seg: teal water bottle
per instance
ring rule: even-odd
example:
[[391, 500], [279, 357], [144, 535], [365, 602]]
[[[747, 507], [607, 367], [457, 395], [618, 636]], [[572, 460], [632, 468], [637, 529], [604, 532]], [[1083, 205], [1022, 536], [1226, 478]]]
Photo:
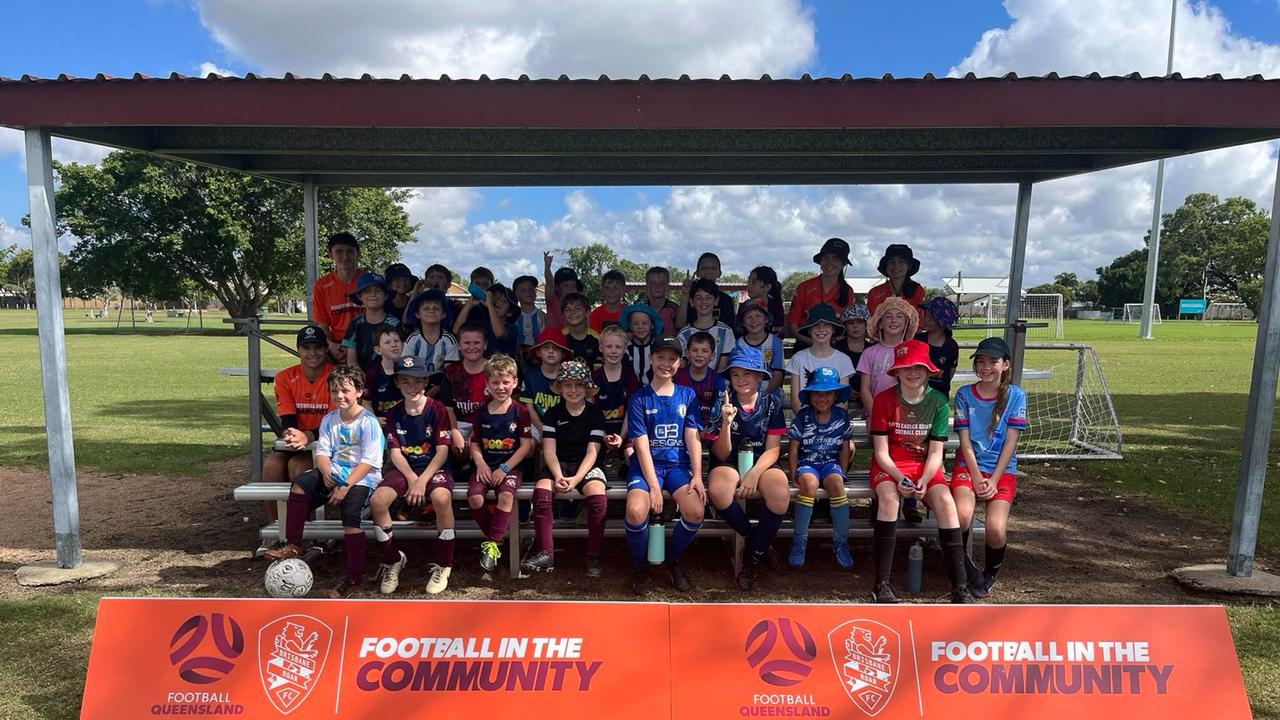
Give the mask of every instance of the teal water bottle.
[[738, 452], [738, 460], [737, 464], [740, 477], [744, 476], [755, 464], [755, 455], [753, 450], [749, 447], [743, 447]]
[[659, 516], [653, 515], [650, 520], [647, 548], [647, 560], [652, 565], [659, 565], [664, 563], [665, 559], [665, 528]]

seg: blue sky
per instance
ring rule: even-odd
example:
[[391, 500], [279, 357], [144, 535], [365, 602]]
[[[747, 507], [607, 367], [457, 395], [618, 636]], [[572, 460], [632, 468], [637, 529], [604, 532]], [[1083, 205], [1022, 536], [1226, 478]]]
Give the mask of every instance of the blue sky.
[[[396, 25], [420, 23], [425, 37], [449, 37], [409, 5], [401, 17], [361, 18], [362, 28], [351, 30], [337, 1], [256, 3], [251, 0], [152, 1], [131, 3], [29, 3], [6, 13], [6, 41], [0, 44], [0, 76], [57, 75], [198, 73], [204, 62], [235, 73], [279, 74], [284, 68], [308, 74], [354, 68], [413, 71], [482, 67], [502, 76], [503, 60], [528, 37], [542, 38], [541, 57], [567, 57], [592, 57], [581, 29], [574, 30], [575, 19], [551, 11], [495, 25], [515, 39], [467, 58], [425, 59], [402, 68], [405, 58], [377, 57], [380, 36], [404, 31]], [[1152, 37], [1167, 27], [1168, 5], [1164, 0], [1103, 4], [1104, 11], [1073, 10], [1059, 0], [883, 2], [809, 2], [770, 0], [756, 28], [750, 17], [716, 35], [742, 34], [740, 39], [716, 37], [726, 55], [744, 48], [764, 59], [739, 62], [741, 76], [762, 68], [775, 74], [858, 75], [946, 73], [954, 67], [1013, 68], [1024, 74], [1052, 68], [1064, 72], [1162, 71], [1162, 36], [1139, 55], [1073, 59], [1071, 43], [1038, 56], [1034, 40], [1017, 41], [1012, 24], [1060, 23], [1063, 35], [1077, 34], [1081, 47], [1110, 32], [1118, 36], [1140, 17], [1150, 18]], [[781, 188], [768, 193], [714, 192], [707, 196], [661, 188], [591, 188], [489, 189], [425, 196], [414, 219], [434, 225], [422, 241], [439, 240], [447, 227], [452, 239], [469, 236], [495, 252], [514, 243], [540, 241], [545, 244], [593, 238], [623, 225], [636, 235], [633, 254], [660, 253], [665, 245], [643, 234], [641, 212], [657, 209], [670, 232], [683, 233], [677, 211], [722, 206], [748, 224], [750, 207], [777, 203], [777, 214], [810, 212], [829, 219], [842, 198], [860, 207], [877, 196], [873, 190], [843, 195], [841, 189]], [[1280, 0], [1223, 0], [1179, 16], [1187, 24], [1189, 56], [1210, 54], [1207, 71], [1277, 74], [1271, 64], [1280, 54]], [[685, 47], [659, 48], [660, 60], [641, 49], [620, 60], [594, 61], [612, 74], [664, 74], [660, 67], [721, 67], [696, 58], [700, 37], [694, 36]], [[25, 180], [15, 140], [0, 138], [0, 217], [13, 229], [26, 211]], [[1117, 243], [1133, 245], [1134, 228], [1086, 224], [1072, 232], [1095, 237], [1102, 248], [1073, 267], [1091, 267]], [[257, 27], [305, 25], [298, 32], [325, 33], [325, 14], [332, 18], [329, 37], [290, 39], [255, 34]], [[691, 3], [713, 25], [739, 21], [721, 0]], [[975, 50], [984, 32], [1006, 31], [1005, 43], [988, 53]], [[956, 203], [955, 194], [911, 191], [906, 200]], [[640, 13], [635, 24], [664, 19], [659, 12], [648, 18], [628, 4], [607, 10], [627, 20], [627, 12]], [[346, 49], [329, 63], [311, 47], [328, 41]], [[781, 25], [795, 32], [755, 42]], [[64, 158], [92, 160], [94, 155], [67, 149]], [[814, 235], [829, 229], [821, 220], [809, 219]], [[906, 223], [907, 234], [926, 233], [914, 219]], [[1213, 174], [1195, 176], [1200, 184], [1218, 184]], [[280, 18], [291, 6], [304, 9], [296, 18]], [[466, 17], [468, 3], [452, 3], [456, 14]], [[1098, 211], [1096, 198], [1075, 212]], [[436, 217], [446, 205], [455, 208], [453, 217]], [[903, 228], [868, 230], [872, 238]], [[1115, 5], [1128, 7], [1128, 16], [1109, 12]], [[425, 260], [428, 253], [420, 248], [408, 257]], [[477, 17], [472, 28], [495, 21]], [[357, 32], [371, 35], [363, 47]], [[513, 273], [528, 263], [510, 264]], [[1133, 204], [1142, 190], [1134, 185]]]

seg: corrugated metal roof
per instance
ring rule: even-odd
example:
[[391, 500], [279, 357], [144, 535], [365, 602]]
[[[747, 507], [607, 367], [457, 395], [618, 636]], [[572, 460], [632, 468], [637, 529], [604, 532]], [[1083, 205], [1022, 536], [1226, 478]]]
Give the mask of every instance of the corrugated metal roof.
[[1137, 72], [1121, 75], [1104, 76], [1097, 73], [1061, 76], [1054, 71], [1045, 75], [1021, 76], [1014, 72], [998, 76], [978, 76], [971, 72], [963, 76], [935, 76], [931, 72], [919, 77], [897, 77], [888, 73], [878, 77], [845, 75], [815, 77], [805, 74], [797, 78], [774, 78], [767, 74], [754, 78], [733, 78], [726, 74], [717, 78], [682, 76], [650, 78], [646, 73], [634, 78], [610, 78], [607, 74], [593, 78], [571, 78], [564, 74], [556, 78], [530, 78], [527, 74], [515, 78], [490, 78], [487, 74], [474, 78], [452, 78], [448, 75], [426, 78], [403, 74], [397, 78], [377, 77], [367, 73], [357, 77], [338, 77], [326, 72], [319, 77], [296, 75], [290, 72], [278, 77], [248, 73], [242, 76], [211, 73], [204, 76], [190, 76], [175, 72], [165, 76], [154, 76], [138, 73], [125, 77], [99, 73], [91, 77], [80, 77], [64, 73], [52, 78], [25, 74], [16, 79], [0, 76], [0, 82], [46, 83], [53, 82], [158, 82], [180, 81], [273, 82], [474, 83], [510, 83], [533, 84], [566, 83], [867, 83], [896, 82], [900, 83], [935, 82], [1079, 81], [1084, 80], [1137, 81], [1279, 82], [1280, 78], [1267, 78], [1260, 74], [1243, 77], [1225, 77], [1220, 74], [1188, 77], [1175, 73], [1170, 76], [1143, 76]]

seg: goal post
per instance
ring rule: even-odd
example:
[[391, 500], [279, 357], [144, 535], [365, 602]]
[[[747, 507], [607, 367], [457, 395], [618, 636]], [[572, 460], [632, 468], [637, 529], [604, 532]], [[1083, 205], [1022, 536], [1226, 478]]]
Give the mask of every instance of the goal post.
[[[1126, 323], [1140, 323], [1142, 319], [1144, 303], [1125, 303], [1123, 313], [1123, 321]], [[1162, 322], [1161, 307], [1157, 304], [1152, 306], [1154, 311], [1153, 318], [1153, 322], [1158, 324]]]
[[[1021, 319], [1036, 322], [1047, 322], [1048, 327], [1035, 327], [1027, 328], [1027, 340], [1064, 340], [1064, 305], [1063, 296], [1057, 293], [1047, 294], [1023, 293], [1020, 313]], [[987, 319], [988, 324], [1007, 322], [1007, 296], [992, 295], [988, 304]]]
[[1202, 322], [1243, 321], [1251, 321], [1255, 319], [1254, 314], [1250, 311], [1245, 303], [1239, 302], [1218, 302], [1214, 301], [1209, 304], [1202, 316]]

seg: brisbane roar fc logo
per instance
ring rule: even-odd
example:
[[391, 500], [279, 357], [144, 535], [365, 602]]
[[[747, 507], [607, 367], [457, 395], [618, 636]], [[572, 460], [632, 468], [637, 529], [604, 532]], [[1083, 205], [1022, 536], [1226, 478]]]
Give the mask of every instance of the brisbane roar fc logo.
[[867, 715], [874, 717], [886, 707], [894, 692], [900, 668], [901, 642], [899, 634], [890, 627], [872, 620], [860, 619], [840, 624], [827, 635], [836, 677], [853, 703]]
[[288, 714], [299, 707], [313, 691], [323, 671], [333, 635], [332, 630], [322, 622], [307, 615], [290, 615], [278, 619], [264, 626], [259, 633], [259, 668], [263, 686], [269, 700], [280, 713]]

